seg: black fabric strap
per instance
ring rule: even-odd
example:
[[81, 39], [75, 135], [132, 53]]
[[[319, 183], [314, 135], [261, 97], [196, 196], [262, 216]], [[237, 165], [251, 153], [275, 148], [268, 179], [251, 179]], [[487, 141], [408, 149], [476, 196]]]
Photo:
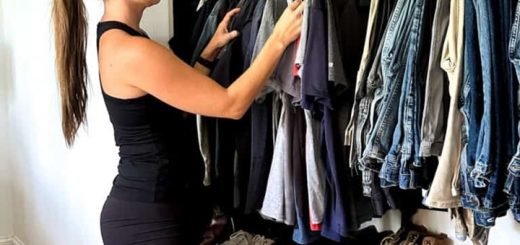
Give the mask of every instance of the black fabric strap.
[[127, 33], [132, 36], [140, 36], [145, 38], [149, 38], [147, 35], [140, 32], [127, 25], [124, 23], [117, 21], [102, 21], [104, 22], [99, 22], [97, 28], [97, 46], [99, 49], [99, 41], [102, 35], [107, 31], [113, 29], [118, 29], [123, 31]]
[[216, 64], [216, 62], [214, 61], [209, 61], [209, 60], [202, 58], [204, 57], [199, 56], [199, 59], [198, 57], [197, 62], [210, 70], [213, 70]]

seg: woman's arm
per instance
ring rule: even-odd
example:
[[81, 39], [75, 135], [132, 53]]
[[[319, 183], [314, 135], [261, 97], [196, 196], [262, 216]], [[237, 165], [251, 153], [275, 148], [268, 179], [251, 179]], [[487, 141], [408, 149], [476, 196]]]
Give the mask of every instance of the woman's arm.
[[226, 89], [211, 79], [184, 63], [163, 46], [150, 40], [120, 34], [120, 37], [113, 37], [110, 44], [105, 45], [105, 49], [114, 48], [111, 52], [116, 54], [101, 62], [104, 74], [120, 74], [118, 80], [133, 87], [148, 93], [170, 105], [185, 111], [202, 115], [237, 119], [241, 118], [256, 96], [264, 85], [267, 79], [273, 71], [286, 47], [298, 37], [301, 27], [301, 14], [302, 10], [301, 1], [297, 0], [290, 5], [284, 12], [276, 25], [272, 35], [251, 66], [230, 86]]

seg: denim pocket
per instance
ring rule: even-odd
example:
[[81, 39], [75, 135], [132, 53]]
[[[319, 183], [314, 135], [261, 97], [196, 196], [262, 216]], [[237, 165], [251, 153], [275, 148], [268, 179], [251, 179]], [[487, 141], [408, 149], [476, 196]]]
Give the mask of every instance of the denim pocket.
[[398, 162], [399, 156], [395, 154], [389, 153], [386, 157], [381, 169], [379, 176], [381, 180], [381, 187], [385, 188], [394, 186], [398, 186], [397, 185], [399, 181], [399, 167], [400, 167]]
[[510, 195], [515, 196], [520, 195], [520, 189], [515, 189], [515, 184], [517, 188], [520, 188], [519, 182], [520, 180], [520, 157], [516, 156], [515, 156], [511, 162], [508, 167], [508, 175], [504, 188], [504, 192]]
[[514, 176], [515, 177], [520, 177], [520, 157], [515, 157], [509, 165], [508, 170], [509, 170], [509, 174]]

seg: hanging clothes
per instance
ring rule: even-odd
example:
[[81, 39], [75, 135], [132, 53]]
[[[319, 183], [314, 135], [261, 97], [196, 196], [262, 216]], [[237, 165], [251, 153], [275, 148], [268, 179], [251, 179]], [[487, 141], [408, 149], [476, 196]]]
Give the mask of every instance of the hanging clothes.
[[185, 62], [189, 62], [194, 48], [192, 41], [192, 37], [198, 37], [192, 35], [197, 33], [197, 29], [195, 27], [198, 20], [198, 12], [197, 10], [198, 0], [185, 0], [181, 1], [174, 1], [173, 8], [173, 14], [174, 18], [173, 23], [173, 28], [175, 32], [173, 36], [168, 43], [170, 48], [179, 58]]
[[393, 204], [394, 202], [390, 190], [381, 188], [377, 174], [380, 169], [380, 165], [372, 161], [361, 161], [363, 151], [373, 124], [375, 123], [376, 117], [375, 109], [380, 100], [375, 97], [377, 89], [382, 85], [381, 61], [382, 41], [385, 34], [386, 24], [392, 13], [397, 1], [382, 1], [376, 0], [371, 2], [366, 36], [361, 63], [359, 67], [356, 84], [354, 105], [352, 109], [350, 121], [347, 127], [345, 139], [346, 145], [350, 146], [350, 168], [358, 168], [362, 171], [363, 193], [364, 195], [371, 198], [375, 216], [381, 217], [389, 208], [398, 208], [395, 206], [388, 206], [388, 203]]
[[275, 221], [290, 225], [295, 225], [295, 215], [294, 198], [292, 165], [291, 156], [291, 134], [290, 125], [292, 125], [293, 115], [290, 111], [292, 109], [289, 102], [290, 98], [285, 94], [281, 94], [282, 106], [277, 135], [274, 148], [273, 159], [269, 175], [266, 192], [260, 213], [264, 216]]
[[[236, 217], [257, 212], [267, 219], [293, 227], [292, 240], [300, 245], [318, 242], [321, 237], [341, 243], [366, 220], [383, 216], [388, 209], [400, 209], [405, 224], [421, 204], [421, 189], [429, 189], [423, 203], [430, 207], [449, 209], [457, 228], [457, 237], [463, 241], [467, 236], [475, 243], [485, 243], [491, 226], [510, 208], [518, 221], [520, 208], [519, 153], [518, 77], [512, 74], [520, 65], [517, 58], [518, 15], [514, 19], [511, 1], [434, 0], [375, 0], [371, 1], [345, 0], [306, 0], [304, 6], [301, 37], [287, 48], [266, 85], [244, 117], [237, 121], [199, 117], [199, 147], [205, 161], [205, 185], [210, 185], [215, 202], [226, 214]], [[193, 63], [209, 41], [226, 11], [237, 6], [242, 9], [233, 19], [228, 29], [240, 31], [241, 35], [222, 49], [210, 76], [226, 88], [249, 67], [266, 43], [280, 16], [291, 0], [206, 0], [201, 4], [194, 28]]]
[[[228, 1], [224, 0], [215, 0], [217, 1], [208, 0], [201, 10], [199, 10], [199, 15], [196, 26], [204, 22], [200, 35], [196, 37], [196, 32], [193, 33], [192, 39], [195, 44], [190, 64], [194, 65], [196, 61], [214, 34], [218, 25], [223, 18], [228, 8]], [[215, 120], [197, 115], [196, 118], [197, 132], [199, 144], [199, 148], [204, 161], [205, 170], [204, 173], [204, 178], [203, 182], [205, 186], [211, 186], [212, 170], [212, 162], [214, 162], [212, 151], [213, 145], [209, 142], [214, 142], [215, 134]], [[209, 15], [205, 16], [208, 9], [212, 9]]]
[[[508, 167], [508, 175], [505, 186], [505, 191], [510, 197], [510, 202], [511, 210], [516, 220], [520, 223], [520, 144], [519, 144], [515, 155], [512, 159]], [[517, 80], [520, 81], [520, 37], [519, 39], [520, 31], [520, 4], [517, 4], [516, 11], [514, 16], [514, 20], [509, 46], [509, 57], [514, 66], [516, 72]], [[520, 135], [520, 127], [518, 132]], [[516, 91], [518, 90], [518, 83]]]
[[[273, 133], [272, 121], [273, 115], [273, 94], [265, 96], [267, 97], [263, 100], [254, 101], [251, 107], [251, 164], [250, 168], [248, 188], [245, 207], [245, 213], [249, 214], [261, 208], [266, 189], [268, 176], [273, 154], [273, 147], [274, 140], [271, 136]], [[253, 54], [254, 49], [263, 17], [264, 10], [267, 0], [259, 0], [254, 10], [251, 28], [250, 41], [247, 48], [246, 59], [244, 63], [244, 69], [248, 68], [254, 59]]]
[[440, 156], [444, 140], [446, 128], [445, 123], [447, 119], [447, 103], [445, 103], [448, 95], [447, 90], [448, 79], [444, 71], [441, 66], [442, 51], [446, 37], [448, 27], [450, 12], [450, 0], [437, 0], [434, 21], [431, 34], [432, 33], [426, 82], [425, 87], [424, 106], [422, 118], [421, 132], [420, 157]]
[[[253, 51], [252, 57], [257, 57], [262, 48], [263, 48], [274, 29], [276, 22], [291, 1], [289, 0], [266, 0], [265, 6]], [[292, 71], [292, 64], [294, 57], [294, 45], [291, 45], [283, 54], [276, 69], [268, 80], [264, 88], [257, 97], [257, 100], [261, 100], [265, 95], [274, 91], [280, 91], [282, 84], [292, 84], [292, 73], [286, 71]], [[298, 90], [292, 90], [292, 95], [296, 97], [298, 94]]]
[[467, 59], [463, 47], [468, 48], [467, 41], [473, 41], [472, 38], [463, 39], [464, 35], [468, 36], [468, 33], [463, 33], [472, 29], [468, 26], [464, 27], [470, 17], [464, 18], [465, 14], [465, 5], [464, 0], [451, 1], [449, 23], [442, 53], [441, 67], [446, 71], [449, 81], [450, 104], [447, 125], [445, 143], [439, 160], [439, 164], [425, 203], [429, 206], [439, 208], [451, 208], [458, 207], [460, 203], [458, 180], [461, 147], [461, 134], [462, 116], [459, 110], [459, 101], [460, 91], [463, 75], [462, 71], [468, 67], [464, 65], [463, 61]]
[[467, 137], [474, 137], [478, 134], [478, 140], [467, 139], [465, 157], [461, 161], [461, 173], [462, 203], [464, 207], [472, 209], [475, 216], [475, 222], [480, 226], [489, 227], [494, 225], [496, 217], [504, 216], [508, 208], [507, 203], [507, 198], [503, 190], [507, 173], [506, 161], [510, 161], [514, 153], [514, 147], [517, 141], [516, 128], [516, 93], [514, 93], [511, 65], [508, 61], [506, 53], [510, 29], [511, 5], [509, 1], [473, 2], [475, 13], [475, 21], [479, 58], [470, 62], [475, 62], [482, 86], [472, 86], [472, 84], [464, 84], [468, 94], [483, 94], [474, 100], [469, 97], [464, 97], [463, 113], [468, 123], [464, 125], [468, 132]]
[[[241, 120], [216, 119], [215, 128], [216, 128], [215, 143], [214, 179], [212, 182], [217, 203], [225, 214], [243, 213], [246, 200], [247, 187], [250, 170], [251, 152], [251, 123], [250, 112], [248, 111]], [[211, 77], [223, 86], [227, 87], [244, 72], [244, 68], [233, 64], [243, 64], [245, 59], [246, 49], [250, 41], [251, 22], [257, 1], [250, 1], [242, 0], [237, 5], [241, 10], [233, 19], [228, 29], [240, 31], [241, 35], [226, 46], [222, 50], [218, 57], [215, 67], [211, 72]]]
[[[320, 120], [309, 110], [304, 110], [304, 114], [306, 127], [305, 138], [305, 157], [307, 185], [307, 193], [309, 209], [309, 215], [310, 229], [313, 231], [320, 231], [323, 219], [325, 200], [325, 169], [321, 156], [321, 149], [319, 146], [321, 142], [320, 133]], [[298, 83], [301, 91], [301, 83], [304, 60], [308, 36], [310, 7], [312, 1], [306, 1], [302, 18], [302, 29], [300, 37], [297, 41], [297, 48], [296, 57], [294, 63], [294, 83]]]

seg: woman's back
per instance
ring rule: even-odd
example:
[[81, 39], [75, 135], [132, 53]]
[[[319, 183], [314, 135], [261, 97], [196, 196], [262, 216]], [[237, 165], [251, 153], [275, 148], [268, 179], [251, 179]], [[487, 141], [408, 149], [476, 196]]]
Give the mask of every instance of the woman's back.
[[[120, 160], [118, 169], [119, 173], [114, 181], [111, 196], [125, 200], [148, 202], [168, 202], [174, 199], [179, 199], [178, 195], [182, 195], [189, 191], [190, 187], [200, 186], [201, 181], [202, 165], [200, 155], [197, 150], [193, 118], [150, 95], [145, 95], [140, 97], [128, 99], [122, 99], [111, 96], [103, 90], [103, 95], [114, 131], [115, 141], [119, 149]], [[98, 23], [98, 47], [100, 37], [108, 30], [116, 29], [124, 31], [130, 35], [135, 36], [147, 37], [123, 23], [112, 21]]]

